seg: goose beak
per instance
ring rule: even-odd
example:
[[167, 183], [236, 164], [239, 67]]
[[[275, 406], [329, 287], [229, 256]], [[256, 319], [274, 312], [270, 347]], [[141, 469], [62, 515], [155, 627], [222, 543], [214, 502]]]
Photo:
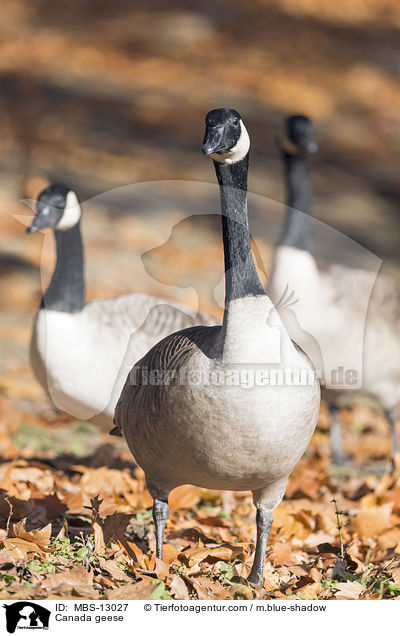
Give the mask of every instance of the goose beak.
[[35, 233], [51, 225], [49, 222], [50, 216], [50, 208], [48, 205], [44, 205], [39, 202], [38, 203], [36, 216], [33, 219], [32, 223], [25, 231], [29, 234]]
[[206, 131], [203, 143], [202, 150], [203, 153], [208, 156], [224, 148], [224, 128], [222, 125], [217, 127], [210, 127], [206, 129]]
[[31, 225], [26, 228], [26, 232], [27, 234], [31, 234], [35, 233], [39, 231], [39, 229], [40, 228], [36, 227], [36, 217], [35, 217]]

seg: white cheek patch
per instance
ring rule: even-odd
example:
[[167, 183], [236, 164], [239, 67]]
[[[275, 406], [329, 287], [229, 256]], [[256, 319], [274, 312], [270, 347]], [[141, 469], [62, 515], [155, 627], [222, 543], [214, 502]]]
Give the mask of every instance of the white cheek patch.
[[221, 154], [215, 153], [210, 155], [214, 160], [220, 163], [231, 164], [236, 163], [242, 160], [247, 154], [249, 150], [250, 146], [250, 138], [246, 128], [244, 125], [242, 120], [240, 120], [240, 124], [241, 130], [240, 135], [238, 141], [234, 147], [226, 153]]
[[79, 203], [77, 197], [73, 191], [70, 191], [67, 195], [66, 199], [66, 203], [63, 215], [58, 223], [54, 228], [58, 230], [64, 231], [71, 228], [77, 224], [80, 219], [81, 215], [81, 208]]

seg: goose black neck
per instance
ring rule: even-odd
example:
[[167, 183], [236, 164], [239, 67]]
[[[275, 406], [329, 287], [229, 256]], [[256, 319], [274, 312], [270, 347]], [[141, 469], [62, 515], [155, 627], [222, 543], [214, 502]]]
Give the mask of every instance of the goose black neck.
[[310, 252], [312, 252], [313, 248], [311, 221], [311, 188], [309, 170], [309, 158], [305, 155], [293, 155], [285, 153], [283, 155], [285, 170], [287, 193], [287, 209], [286, 218], [280, 242], [280, 246], [287, 246]]
[[71, 313], [79, 312], [83, 309], [85, 288], [84, 282], [83, 259], [83, 248], [79, 222], [73, 227], [64, 231], [55, 231], [57, 254], [56, 266], [49, 286], [42, 299], [41, 308], [57, 311]]
[[249, 155], [248, 154], [240, 161], [233, 164], [225, 164], [214, 161], [215, 170], [220, 188], [221, 201], [222, 226], [225, 266], [225, 306], [227, 307], [230, 301], [248, 296], [266, 294], [260, 281], [253, 261], [248, 223], [247, 202], [247, 180]]

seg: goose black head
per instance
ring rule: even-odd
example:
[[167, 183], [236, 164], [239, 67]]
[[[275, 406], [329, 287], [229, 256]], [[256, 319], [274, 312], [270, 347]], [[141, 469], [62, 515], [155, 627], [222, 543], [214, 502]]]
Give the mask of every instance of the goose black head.
[[81, 209], [76, 194], [64, 185], [57, 184], [53, 184], [44, 189], [39, 196], [36, 205], [36, 214], [31, 224], [27, 229], [27, 233], [34, 233], [45, 228], [51, 228], [62, 231], [69, 229], [78, 223], [81, 215]]
[[308, 117], [301, 115], [294, 115], [286, 118], [285, 131], [285, 136], [281, 144], [283, 151], [289, 154], [313, 154], [318, 150], [318, 146], [316, 142], [313, 122]]
[[235, 163], [241, 160], [247, 155], [250, 145], [250, 141], [248, 133], [239, 114], [236, 110], [228, 108], [218, 108], [210, 111], [207, 115], [205, 120], [206, 128], [203, 142], [202, 151], [205, 154], [212, 157], [217, 162], [230, 164]]

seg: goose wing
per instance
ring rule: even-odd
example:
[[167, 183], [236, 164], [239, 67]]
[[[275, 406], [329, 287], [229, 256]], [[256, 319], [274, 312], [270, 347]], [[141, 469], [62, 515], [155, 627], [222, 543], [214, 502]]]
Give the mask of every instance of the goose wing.
[[368, 320], [380, 323], [385, 322], [389, 323], [400, 332], [400, 288], [395, 281], [388, 277], [380, 274], [376, 277], [375, 273], [363, 269], [351, 268], [335, 265], [330, 268], [329, 273], [330, 281], [335, 290], [338, 299], [343, 299], [355, 309], [360, 303], [364, 304], [365, 298], [369, 296], [368, 313]]
[[[131, 419], [135, 417], [135, 413], [154, 409], [157, 405], [157, 400], [161, 398], [160, 386], [166, 386], [170, 380], [175, 377], [184, 359], [191, 354], [194, 350], [199, 349], [208, 357], [215, 357], [215, 343], [221, 330], [221, 326], [198, 326], [185, 329], [169, 335], [159, 342], [142, 357], [134, 366], [126, 379], [122, 392], [116, 406], [114, 418], [115, 428], [112, 432], [115, 436], [121, 434]], [[156, 377], [159, 384], [150, 384], [149, 375]]]
[[131, 294], [118, 297], [90, 302], [85, 307], [85, 311], [89, 319], [95, 324], [108, 325], [119, 331], [127, 330], [131, 333], [140, 328], [149, 333], [153, 333], [157, 336], [163, 333], [170, 333], [196, 324], [213, 325], [217, 324], [216, 320], [206, 314], [199, 314], [184, 305], [163, 298], [150, 296], [143, 294]]

